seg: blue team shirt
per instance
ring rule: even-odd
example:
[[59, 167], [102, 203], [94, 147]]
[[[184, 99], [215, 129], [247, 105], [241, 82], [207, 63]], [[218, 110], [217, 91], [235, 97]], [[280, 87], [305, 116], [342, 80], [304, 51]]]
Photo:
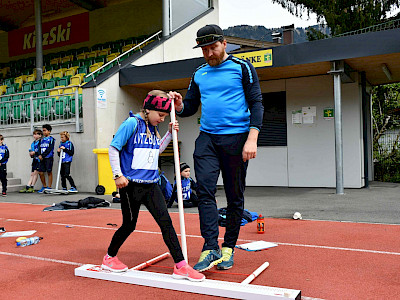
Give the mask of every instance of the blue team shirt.
[[[200, 130], [212, 134], [235, 134], [248, 132], [251, 127], [260, 129], [262, 125], [263, 110], [262, 101], [262, 96], [256, 72], [253, 66], [247, 61], [231, 56], [229, 56], [226, 60], [219, 65], [215, 66], [204, 64], [197, 69], [193, 75], [185, 98], [184, 109], [178, 114], [182, 116], [189, 116], [196, 112], [201, 100], [201, 123]], [[250, 107], [252, 111], [250, 114]]]
[[[182, 197], [183, 201], [190, 200], [191, 193], [192, 191], [191, 186], [191, 182], [190, 178], [187, 178], [181, 177], [182, 193]], [[176, 180], [174, 185], [176, 186]]]
[[[33, 141], [30, 147], [29, 152], [34, 151], [36, 154], [39, 150], [39, 148], [40, 140], [35, 140], [37, 141]], [[35, 157], [32, 159], [39, 161], [41, 160], [37, 157]]]
[[143, 120], [138, 113], [137, 115], [129, 117], [121, 124], [110, 145], [119, 150], [120, 154], [120, 162], [122, 174], [129, 180], [140, 183], [153, 183], [158, 181], [159, 177], [158, 168], [158, 164], [160, 141], [155, 134], [155, 127], [149, 124], [148, 126], [151, 133], [149, 138], [146, 137], [146, 125], [144, 120]]
[[8, 161], [9, 152], [8, 147], [4, 144], [2, 145], [0, 145], [0, 161], [4, 159], [4, 157], [8, 157], [3, 161], [0, 163], [2, 164], [6, 164]]
[[[62, 163], [71, 162], [74, 154], [74, 147], [71, 141], [67, 140], [66, 142], [60, 142], [59, 148], [62, 146], [66, 147], [65, 148], [62, 155]], [[65, 150], [70, 150], [66, 152]], [[68, 153], [67, 152], [70, 152], [70, 154]]]
[[47, 136], [49, 137], [43, 137], [40, 143], [40, 155], [42, 155], [47, 149], [51, 149], [49, 153], [44, 157], [46, 158], [50, 158], [54, 156], [54, 149], [55, 139], [51, 136]]

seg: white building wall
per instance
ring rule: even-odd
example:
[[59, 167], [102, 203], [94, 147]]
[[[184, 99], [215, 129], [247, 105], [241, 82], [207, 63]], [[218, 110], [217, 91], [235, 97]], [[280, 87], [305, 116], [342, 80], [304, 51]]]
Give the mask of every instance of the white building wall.
[[[334, 107], [333, 82], [332, 75], [290, 79], [286, 81], [287, 100], [288, 148], [288, 171], [289, 177], [288, 186], [295, 187], [336, 187], [334, 120], [323, 120], [323, 109], [327, 107]], [[344, 172], [344, 186], [358, 188], [363, 186], [362, 173], [362, 138], [361, 115], [361, 97], [358, 92], [358, 82], [350, 84], [342, 84], [342, 108]], [[291, 112], [308, 106], [316, 106], [317, 114], [314, 124], [292, 125]]]

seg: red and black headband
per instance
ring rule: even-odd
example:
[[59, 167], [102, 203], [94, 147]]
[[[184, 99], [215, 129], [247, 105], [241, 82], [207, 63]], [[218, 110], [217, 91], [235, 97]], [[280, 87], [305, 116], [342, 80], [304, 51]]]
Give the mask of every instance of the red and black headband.
[[144, 101], [143, 108], [146, 109], [159, 111], [169, 113], [171, 110], [171, 103], [172, 99], [154, 95], [148, 94]]

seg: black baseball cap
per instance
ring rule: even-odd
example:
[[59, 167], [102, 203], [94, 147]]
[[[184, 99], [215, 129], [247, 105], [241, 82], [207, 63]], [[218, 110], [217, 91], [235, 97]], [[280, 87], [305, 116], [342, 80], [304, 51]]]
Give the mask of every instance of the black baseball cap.
[[217, 25], [213, 24], [209, 24], [201, 28], [197, 31], [197, 36], [196, 40], [197, 44], [194, 48], [202, 47], [205, 46], [210, 45], [218, 41], [220, 41], [220, 42], [224, 40], [224, 37], [222, 29]]

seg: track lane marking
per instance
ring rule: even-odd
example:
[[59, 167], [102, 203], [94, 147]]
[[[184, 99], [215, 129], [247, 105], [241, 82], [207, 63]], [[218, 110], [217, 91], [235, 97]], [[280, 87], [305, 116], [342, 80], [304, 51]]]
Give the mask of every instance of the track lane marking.
[[[353, 248], [338, 247], [328, 246], [315, 245], [303, 244], [287, 243], [283, 242], [272, 242], [279, 245], [286, 246], [302, 247], [311, 248], [324, 249], [333, 250], [348, 251], [365, 253], [380, 254], [393, 255], [400, 256], [400, 252], [395, 252], [374, 250]], [[79, 225], [68, 223], [57, 223], [38, 221], [27, 220], [11, 219], [0, 218], [6, 221], [25, 222], [54, 225], [59, 226], [69, 226], [85, 228], [96, 229], [111, 230], [115, 231], [119, 228], [112, 228], [96, 226], [83, 225]], [[134, 232], [149, 234], [154, 234], [161, 235], [161, 232], [148, 231], [140, 230], [135, 230]], [[202, 236], [196, 235], [192, 235], [186, 234], [186, 237], [198, 238], [202, 238]], [[255, 240], [238, 239], [238, 242], [254, 242]], [[218, 239], [223, 241], [223, 237], [219, 237]], [[181, 235], [177, 234], [179, 236]]]

